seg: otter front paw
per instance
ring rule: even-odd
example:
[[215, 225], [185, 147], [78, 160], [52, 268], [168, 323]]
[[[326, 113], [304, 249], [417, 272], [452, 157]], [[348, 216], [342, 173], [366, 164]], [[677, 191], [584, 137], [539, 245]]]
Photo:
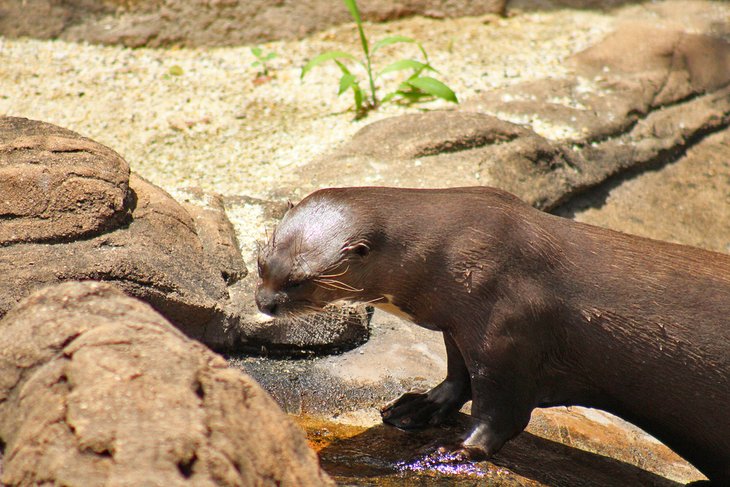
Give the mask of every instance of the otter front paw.
[[414, 429], [442, 423], [445, 418], [459, 410], [466, 400], [463, 390], [456, 384], [444, 382], [427, 392], [409, 392], [392, 402], [384, 406], [381, 410], [381, 414], [383, 421], [401, 429]]

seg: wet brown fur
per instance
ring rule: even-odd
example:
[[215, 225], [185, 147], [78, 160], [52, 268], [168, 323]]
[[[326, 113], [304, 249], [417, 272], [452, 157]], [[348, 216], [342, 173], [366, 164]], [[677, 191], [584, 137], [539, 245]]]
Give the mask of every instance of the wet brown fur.
[[323, 190], [310, 195], [286, 215], [260, 257], [261, 283], [256, 297], [262, 310], [289, 313], [315, 309], [338, 299], [394, 306], [417, 324], [444, 332], [448, 358], [447, 380], [426, 394], [404, 396], [384, 409], [384, 420], [401, 427], [416, 427], [438, 422], [470, 399], [477, 425], [463, 447], [490, 455], [525, 428], [534, 407], [580, 405], [607, 410], [647, 430], [697, 467], [717, 485], [730, 485], [730, 418], [726, 412], [730, 401], [730, 255], [637, 237], [560, 218], [536, 210], [506, 192], [484, 187], [429, 190], [382, 188], [344, 188]]

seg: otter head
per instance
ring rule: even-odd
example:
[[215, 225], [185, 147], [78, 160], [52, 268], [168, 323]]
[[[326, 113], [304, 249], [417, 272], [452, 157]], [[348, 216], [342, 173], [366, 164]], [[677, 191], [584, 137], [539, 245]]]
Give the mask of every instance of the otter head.
[[265, 245], [259, 250], [258, 263], [259, 281], [256, 292], [256, 304], [261, 311], [272, 316], [291, 315], [321, 311], [325, 305], [337, 301], [364, 301], [363, 279], [367, 272], [367, 263], [371, 248], [371, 243], [367, 229], [357, 224], [357, 216], [345, 202], [327, 197], [327, 191], [321, 191], [311, 195], [287, 212]]

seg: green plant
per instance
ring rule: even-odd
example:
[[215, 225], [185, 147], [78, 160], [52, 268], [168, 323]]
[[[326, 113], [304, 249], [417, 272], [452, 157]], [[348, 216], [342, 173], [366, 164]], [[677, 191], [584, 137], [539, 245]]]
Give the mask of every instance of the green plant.
[[[406, 103], [413, 103], [423, 99], [436, 97], [458, 104], [458, 100], [452, 89], [435, 78], [423, 75], [424, 72], [438, 73], [431, 65], [426, 52], [422, 45], [414, 39], [400, 35], [390, 36], [380, 40], [371, 45], [364, 32], [362, 19], [357, 5], [356, 0], [343, 0], [357, 26], [364, 59], [360, 59], [349, 53], [341, 51], [328, 51], [317, 56], [308, 62], [302, 69], [301, 78], [305, 76], [311, 69], [327, 61], [333, 61], [339, 68], [342, 74], [340, 78], [338, 96], [351, 89], [353, 93], [357, 119], [365, 116], [369, 110], [376, 108], [382, 103], [398, 98]], [[372, 57], [380, 48], [398, 43], [410, 43], [416, 45], [424, 57], [424, 62], [411, 59], [404, 59], [390, 64], [374, 74], [373, 70]], [[388, 93], [380, 100], [377, 95], [376, 80], [388, 73], [408, 70], [412, 73], [392, 91]], [[365, 70], [370, 93], [366, 93], [360, 85], [361, 82], [343, 62], [349, 60], [359, 64]]]
[[268, 62], [275, 58], [276, 58], [277, 54], [273, 52], [270, 52], [264, 56], [263, 51], [260, 47], [252, 47], [251, 50], [252, 54], [258, 59], [251, 64], [254, 67], [260, 66], [261, 70], [258, 74], [258, 76], [269, 76], [269, 67]]

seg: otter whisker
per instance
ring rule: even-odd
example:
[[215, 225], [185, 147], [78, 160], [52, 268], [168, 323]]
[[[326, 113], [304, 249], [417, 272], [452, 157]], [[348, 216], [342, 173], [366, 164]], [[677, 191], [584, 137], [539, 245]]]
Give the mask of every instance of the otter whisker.
[[361, 304], [367, 305], [368, 304], [372, 304], [379, 301], [383, 300], [386, 298], [383, 296], [379, 296], [379, 297], [371, 299], [372, 300], [362, 301], [358, 302]]
[[327, 286], [322, 283], [320, 283], [315, 280], [313, 280], [313, 281], [318, 288], [328, 290], [333, 290], [333, 288]]
[[320, 281], [314, 280], [312, 281], [321, 288], [323, 289], [330, 290], [347, 290], [328, 282], [330, 281]]
[[[342, 274], [346, 273], [349, 268], [349, 263], [345, 260], [338, 260], [338, 261], [321, 271], [321, 273], [324, 277], [328, 273], [335, 273], [337, 269], [346, 264], [348, 265], [348, 268]], [[331, 274], [335, 276], [333, 277], [338, 277], [339, 275], [338, 273], [337, 275]]]
[[325, 279], [329, 279], [337, 277], [340, 277], [346, 274], [349, 270], [349, 263], [347, 267], [347, 268], [341, 272], [340, 273], [330, 274], [323, 274], [319, 276], [320, 278]]
[[353, 292], [362, 292], [364, 289], [359, 289], [352, 286], [341, 281], [333, 279], [329, 279], [323, 280], [317, 279], [314, 281], [318, 281], [326, 285], [328, 285], [335, 289]]

